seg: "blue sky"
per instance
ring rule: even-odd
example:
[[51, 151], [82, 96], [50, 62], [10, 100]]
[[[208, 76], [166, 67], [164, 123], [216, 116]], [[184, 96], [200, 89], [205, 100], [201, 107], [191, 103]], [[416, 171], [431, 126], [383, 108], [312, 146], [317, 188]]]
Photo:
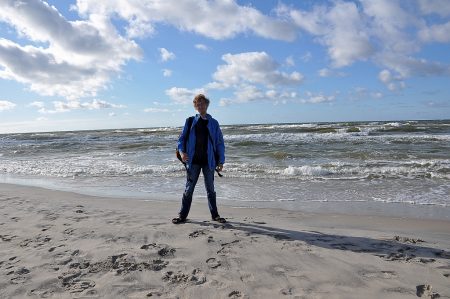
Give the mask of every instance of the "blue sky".
[[204, 93], [212, 100], [208, 111], [223, 124], [309, 122], [374, 120], [450, 119], [450, 0], [390, 0], [280, 1], [128, 0], [103, 1], [95, 0], [52, 1], [30, 0], [24, 1], [2, 0], [0, 6], [0, 133], [41, 131], [168, 126], [181, 126], [187, 116], [193, 114], [192, 100], [196, 93]]

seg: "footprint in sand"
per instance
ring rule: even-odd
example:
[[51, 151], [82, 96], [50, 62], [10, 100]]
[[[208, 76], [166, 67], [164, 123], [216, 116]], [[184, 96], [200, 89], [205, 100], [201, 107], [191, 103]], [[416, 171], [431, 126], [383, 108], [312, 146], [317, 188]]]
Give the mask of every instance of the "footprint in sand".
[[68, 235], [73, 235], [73, 232], [76, 230], [72, 228], [68, 228], [64, 230], [63, 233], [63, 234]]
[[4, 242], [9, 242], [13, 239], [17, 237], [16, 235], [10, 236], [12, 235], [0, 235], [0, 239]]
[[156, 259], [149, 262], [142, 262], [136, 261], [135, 257], [124, 253], [122, 254], [111, 256], [104, 260], [97, 262], [92, 263], [88, 261], [80, 262], [78, 268], [86, 266], [89, 273], [95, 273], [112, 271], [116, 271], [117, 274], [125, 274], [136, 271], [148, 270], [155, 271], [160, 271], [168, 265], [168, 262], [160, 259]]
[[230, 292], [228, 295], [229, 298], [234, 299], [240, 298], [244, 298], [244, 295], [239, 291], [233, 290], [235, 291]]
[[48, 230], [54, 226], [50, 224], [40, 224], [36, 226], [39, 228], [41, 228], [41, 231], [44, 232]]
[[60, 279], [62, 286], [71, 293], [79, 293], [84, 291], [85, 290], [90, 289], [95, 287], [95, 282], [91, 280], [83, 279], [82, 280], [83, 274], [81, 271], [77, 271], [73, 272], [67, 272], [57, 278]]
[[30, 296], [32, 296], [40, 298], [49, 298], [53, 296], [54, 296], [55, 291], [56, 292], [62, 291], [60, 283], [58, 279], [53, 278], [47, 280], [41, 284], [35, 289], [30, 290], [28, 294]]
[[151, 244], [142, 245], [140, 248], [145, 250], [152, 249], [157, 250], [157, 254], [161, 257], [165, 257], [166, 258], [175, 256], [176, 249], [169, 246], [170, 245], [153, 243]]
[[7, 273], [7, 275], [13, 275], [13, 276], [10, 280], [11, 283], [13, 284], [17, 284], [24, 283], [27, 279], [28, 281], [28, 275], [30, 272], [31, 271], [24, 267], [22, 267], [14, 271], [10, 271], [12, 272]]
[[164, 294], [160, 291], [152, 291], [148, 293], [147, 293], [146, 297], [162, 297], [163, 295]]
[[45, 245], [52, 240], [49, 236], [39, 234], [33, 239], [26, 239], [18, 244], [21, 247], [27, 247], [31, 245], [29, 244], [33, 245], [33, 248], [37, 248]]
[[202, 235], [206, 235], [206, 230], [199, 230], [195, 231], [189, 234], [189, 238], [196, 238]]
[[268, 272], [272, 274], [277, 276], [281, 276], [286, 275], [286, 273], [288, 270], [285, 266], [281, 265], [274, 265], [270, 267]]
[[84, 208], [85, 207], [81, 205], [77, 205], [75, 208], [75, 211], [73, 212], [80, 214], [81, 214], [85, 213]]
[[168, 282], [172, 284], [183, 284], [185, 283], [193, 285], [200, 285], [205, 283], [206, 281], [206, 277], [202, 272], [200, 269], [195, 269], [190, 273], [192, 274], [186, 274], [180, 271], [176, 273], [172, 272], [174, 271], [169, 271], [165, 273], [165, 274], [162, 278], [162, 280]]
[[416, 286], [416, 295], [419, 297], [425, 296], [425, 297], [433, 299], [436, 299], [441, 297], [440, 294], [432, 291], [432, 285], [428, 284], [423, 284], [425, 285], [420, 285]]
[[240, 279], [241, 281], [245, 283], [250, 282], [251, 282], [255, 281], [254, 276], [253, 274], [249, 273], [243, 273], [245, 274], [241, 274]]
[[282, 295], [293, 295], [294, 293], [294, 288], [290, 287], [287, 288], [281, 289], [280, 292]]
[[217, 251], [217, 254], [224, 255], [226, 255], [230, 253], [235, 244], [240, 242], [240, 240], [235, 240], [227, 243], [223, 243], [221, 244], [222, 248]]
[[59, 248], [64, 247], [66, 246], [63, 244], [60, 245], [52, 247], [48, 250], [48, 252], [52, 252]]
[[215, 258], [213, 257], [208, 259], [207, 258], [206, 263], [208, 266], [209, 267], [213, 269], [217, 268], [217, 267], [221, 266], [221, 262]]
[[69, 265], [69, 269], [79, 269], [81, 270], [89, 268], [90, 264], [88, 261], [81, 261], [83, 262], [78, 262], [70, 263]]
[[374, 271], [368, 270], [362, 270], [358, 272], [358, 274], [366, 278], [370, 278], [370, 279], [374, 278], [383, 279], [388, 279], [397, 277], [398, 275], [395, 271], [391, 271], [387, 270], [382, 271], [372, 270]]
[[58, 261], [57, 260], [57, 265], [63, 266], [69, 264], [71, 261], [72, 263], [72, 258], [70, 257], [63, 257], [63, 258]]
[[416, 255], [407, 252], [401, 251], [399, 252], [393, 252], [386, 255], [385, 254], [377, 255], [376, 253], [376, 256], [379, 256], [383, 258], [387, 261], [401, 261], [406, 262], [410, 261], [415, 258], [416, 258]]
[[52, 213], [48, 213], [44, 216], [43, 220], [48, 221], [54, 221], [58, 219], [59, 217], [59, 215]]

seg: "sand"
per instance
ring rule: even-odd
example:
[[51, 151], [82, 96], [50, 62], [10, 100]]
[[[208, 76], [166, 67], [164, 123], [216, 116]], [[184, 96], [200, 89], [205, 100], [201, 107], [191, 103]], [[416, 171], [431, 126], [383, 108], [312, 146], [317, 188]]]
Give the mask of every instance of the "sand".
[[219, 207], [220, 214], [229, 221], [225, 225], [210, 221], [206, 202], [194, 199], [188, 223], [177, 225], [171, 223], [179, 208], [179, 202], [95, 197], [32, 187], [0, 184], [0, 298], [295, 298], [450, 298], [450, 221], [438, 220], [297, 212], [267, 209]]

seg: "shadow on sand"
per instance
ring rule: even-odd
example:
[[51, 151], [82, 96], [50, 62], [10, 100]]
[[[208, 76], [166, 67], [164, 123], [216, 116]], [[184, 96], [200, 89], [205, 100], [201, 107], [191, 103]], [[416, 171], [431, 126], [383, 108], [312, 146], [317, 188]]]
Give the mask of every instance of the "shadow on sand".
[[367, 237], [347, 236], [332, 234], [328, 234], [317, 231], [299, 231], [277, 228], [261, 224], [255, 224], [232, 221], [224, 224], [218, 224], [208, 221], [189, 221], [189, 223], [197, 224], [201, 226], [211, 226], [217, 228], [236, 230], [245, 232], [249, 235], [260, 235], [269, 236], [280, 241], [301, 241], [311, 245], [329, 249], [344, 250], [360, 253], [370, 253], [390, 261], [407, 261], [412, 260], [423, 263], [427, 263], [434, 262], [436, 258], [450, 259], [450, 252], [435, 248], [425, 246], [425, 241], [418, 239], [396, 236], [391, 239], [375, 239]]

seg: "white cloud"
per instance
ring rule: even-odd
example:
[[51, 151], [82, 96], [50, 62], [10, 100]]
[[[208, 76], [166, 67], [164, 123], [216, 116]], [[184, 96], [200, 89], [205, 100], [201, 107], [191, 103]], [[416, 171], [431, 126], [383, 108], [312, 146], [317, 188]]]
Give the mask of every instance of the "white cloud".
[[332, 71], [331, 70], [327, 68], [322, 68], [324, 69], [320, 69], [318, 72], [319, 76], [324, 77], [330, 77], [332, 75]]
[[209, 49], [206, 45], [202, 44], [196, 44], [195, 47], [197, 49], [205, 51], [208, 51]]
[[387, 83], [391, 82], [393, 77], [390, 71], [388, 70], [384, 70], [379, 73], [379, 77], [380, 81], [384, 82], [382, 83]]
[[91, 16], [88, 20], [78, 21], [67, 21], [55, 8], [39, 0], [19, 1], [8, 0], [0, 2], [0, 21], [4, 21], [16, 29], [17, 33], [23, 38], [28, 40], [28, 45], [23, 46], [4, 38], [0, 39], [0, 78], [15, 80], [30, 86], [31, 90], [43, 95], [54, 95], [61, 96], [71, 99], [95, 95], [97, 91], [106, 87], [112, 75], [118, 74], [125, 63], [131, 59], [140, 59], [141, 51], [135, 42], [120, 36], [108, 18], [98, 15]]
[[192, 90], [185, 88], [172, 87], [164, 92], [175, 102], [181, 104], [192, 104], [192, 102], [195, 96], [200, 93], [205, 93], [203, 89], [196, 89]]
[[0, 111], [10, 110], [15, 108], [16, 106], [17, 105], [9, 101], [4, 100], [0, 100]]
[[170, 60], [174, 60], [176, 58], [175, 54], [171, 52], [164, 48], [159, 48], [161, 59], [162, 62], [165, 62]]
[[375, 99], [379, 99], [383, 97], [383, 94], [380, 92], [375, 91], [371, 91], [364, 87], [357, 87], [355, 88], [347, 94], [349, 94], [349, 98], [353, 100], [360, 100]]
[[116, 113], [112, 112], [111, 112], [107, 115], [110, 117], [115, 117], [116, 115]]
[[272, 90], [265, 92], [261, 89], [253, 85], [242, 85], [240, 88], [235, 90], [233, 94], [233, 99], [221, 99], [219, 103], [221, 107], [222, 106], [227, 106], [231, 104], [242, 103], [246, 103], [255, 101], [259, 101], [270, 100], [276, 95], [276, 91]]
[[250, 85], [246, 85], [248, 86], [243, 86], [235, 91], [234, 94], [235, 99], [236, 97], [235, 103], [238, 102], [246, 102], [260, 100], [265, 98], [266, 94], [263, 90], [256, 87], [257, 86]]
[[37, 120], [35, 121], [41, 122], [46, 121], [49, 119], [45, 117], [39, 117], [35, 119]]
[[295, 103], [306, 104], [311, 104], [330, 103], [335, 100], [335, 95], [325, 95], [321, 93], [315, 94], [310, 92], [306, 92], [305, 96], [300, 96], [297, 92], [293, 91], [289, 92], [287, 91], [269, 90], [265, 91], [254, 86], [245, 86], [241, 89], [234, 92], [233, 98], [223, 98], [219, 101], [221, 106], [228, 106], [232, 104], [236, 104], [252, 102], [257, 101], [267, 101], [273, 103], [274, 105], [279, 104]]
[[309, 93], [308, 91], [306, 99], [305, 97], [299, 100], [302, 103], [318, 104], [321, 103], [333, 102], [335, 100], [335, 96], [333, 95], [328, 95], [328, 96], [321, 94], [317, 94]]
[[[222, 98], [219, 105], [227, 105], [230, 103], [244, 103], [254, 101], [261, 101], [270, 100], [274, 102], [279, 101], [273, 96], [276, 94], [288, 94], [290, 88], [295, 88], [302, 84], [304, 78], [302, 74], [296, 71], [289, 73], [281, 72], [279, 69], [280, 65], [265, 52], [245, 52], [247, 53], [232, 54], [228, 53], [221, 57], [226, 63], [217, 67], [216, 71], [213, 75], [215, 81], [208, 83], [201, 89], [192, 90], [174, 87], [165, 92], [174, 102], [183, 103], [190, 103], [195, 94], [209, 90], [228, 90], [232, 91], [234, 95], [233, 99]], [[287, 61], [292, 60], [288, 57]]]
[[364, 20], [361, 16], [355, 3], [350, 2], [336, 1], [333, 7], [315, 6], [313, 10], [309, 12], [298, 10], [283, 8], [283, 13], [288, 15], [295, 23], [301, 29], [317, 37], [320, 42], [328, 47], [328, 53], [332, 61], [333, 67], [341, 67], [349, 65], [358, 60], [365, 60], [369, 58], [374, 51], [373, 46], [370, 41], [369, 36], [365, 30], [365, 24]]
[[424, 28], [418, 33], [421, 40], [425, 42], [434, 42], [449, 43], [450, 41], [450, 22], [448, 22], [444, 24], [432, 25], [428, 27]]
[[405, 84], [401, 76], [394, 76], [390, 71], [385, 69], [380, 72], [378, 77], [381, 82], [383, 82], [390, 91], [395, 91], [400, 90], [405, 88]]
[[166, 77], [170, 77], [172, 74], [172, 70], [168, 69], [163, 69], [163, 76]]
[[341, 72], [331, 69], [327, 68], [323, 68], [318, 71], [318, 75], [321, 77], [344, 77], [347, 75], [343, 72]]
[[287, 66], [291, 67], [295, 66], [295, 61], [293, 57], [291, 56], [290, 56], [286, 58], [285, 63]]
[[67, 112], [73, 110], [85, 109], [90, 110], [95, 110], [113, 108], [122, 109], [127, 107], [123, 105], [112, 104], [102, 100], [95, 99], [90, 102], [81, 102], [77, 100], [67, 101], [68, 102], [56, 101], [53, 102], [53, 109], [46, 109], [44, 106], [40, 107], [35, 106], [40, 109], [37, 111], [44, 114], [51, 114], [56, 113]]
[[268, 86], [268, 87], [280, 85], [300, 85], [303, 80], [303, 75], [298, 72], [286, 73], [276, 70], [279, 66], [266, 52], [248, 52], [247, 53], [233, 54], [226, 54], [221, 57], [227, 63], [224, 65], [219, 65], [216, 72], [213, 74], [213, 78], [221, 85], [228, 87], [234, 86], [238, 86], [244, 83], [257, 84], [262, 84]]
[[387, 52], [391, 52], [406, 54], [410, 54], [419, 50], [420, 46], [415, 40], [414, 35], [410, 34], [408, 29], [418, 26], [422, 24], [418, 17], [411, 10], [410, 6], [406, 5], [404, 1], [394, 0], [381, 0], [375, 1], [365, 0], [361, 0], [364, 12], [366, 16], [372, 19], [369, 30], [371, 30], [373, 37], [377, 39], [378, 44], [382, 47], [382, 51]]
[[450, 1], [446, 0], [418, 0], [420, 10], [425, 14], [437, 14], [444, 17], [450, 15]]
[[[423, 14], [438, 14], [442, 17], [450, 16], [450, 2], [446, 0], [421, 0], [413, 1], [391, 0], [370, 0], [348, 1], [339, 0], [314, 5], [310, 10], [303, 10], [291, 7], [282, 4], [278, 6], [277, 11], [279, 15], [292, 20], [301, 30], [313, 36], [315, 40], [327, 48], [331, 68], [326, 68], [319, 71], [319, 76], [329, 76], [333, 74], [332, 69], [348, 66], [357, 61], [370, 61], [399, 75], [404, 79], [414, 75], [425, 76], [432, 75], [449, 76], [449, 66], [416, 57], [425, 42], [437, 42], [446, 43], [450, 42], [450, 22], [436, 23], [441, 22], [439, 18], [424, 17]], [[390, 83], [390, 89], [398, 90], [405, 86], [404, 82], [399, 80]]]
[[151, 35], [155, 33], [155, 30], [153, 26], [149, 23], [140, 22], [135, 19], [131, 19], [130, 21], [129, 19], [129, 24], [126, 29], [127, 36], [130, 38], [144, 38]]
[[257, 35], [267, 38], [292, 41], [296, 36], [295, 28], [287, 21], [266, 16], [251, 6], [240, 6], [235, 1], [177, 0], [175, 6], [173, 1], [150, 1], [128, 0], [105, 1], [91, 0], [79, 0], [73, 7], [83, 15], [87, 16], [98, 15], [119, 17], [129, 23], [130, 32], [141, 32], [153, 34], [155, 30], [155, 25], [159, 23], [172, 25], [178, 29], [197, 33], [210, 38], [219, 39], [231, 38], [242, 33], [252, 32]]
[[450, 75], [450, 66], [435, 62], [431, 62], [424, 59], [418, 59], [413, 57], [402, 55], [388, 54], [384, 54], [380, 59], [384, 65], [388, 67], [398, 73], [402, 79], [407, 77], [416, 76], [446, 76]]
[[148, 108], [144, 109], [144, 112], [151, 113], [157, 113], [170, 112], [170, 110], [165, 108]]
[[[369, 17], [374, 19], [371, 25], [374, 38], [378, 39], [380, 47], [380, 51], [374, 56], [374, 60], [378, 63], [394, 72], [399, 74], [399, 78], [395, 78], [397, 82], [389, 82], [387, 87], [391, 90], [396, 90], [404, 88], [405, 84], [402, 80], [412, 76], [446, 76], [450, 75], [450, 66], [416, 57], [422, 46], [423, 42], [434, 42], [432, 41], [445, 42], [450, 41], [450, 36], [447, 31], [450, 27], [446, 24], [433, 25], [431, 19], [421, 18], [417, 13], [417, 9], [412, 2], [408, 4], [404, 1], [398, 0], [381, 0], [377, 1], [361, 0], [364, 7], [364, 11]], [[444, 12], [449, 6], [448, 2], [445, 6], [440, 0], [429, 0], [427, 5], [424, 1], [419, 1], [419, 7], [428, 13], [435, 12], [439, 4]]]
[[45, 107], [45, 103], [40, 101], [35, 101], [31, 103], [27, 106], [29, 107], [40, 108], [38, 109], [43, 108]]

